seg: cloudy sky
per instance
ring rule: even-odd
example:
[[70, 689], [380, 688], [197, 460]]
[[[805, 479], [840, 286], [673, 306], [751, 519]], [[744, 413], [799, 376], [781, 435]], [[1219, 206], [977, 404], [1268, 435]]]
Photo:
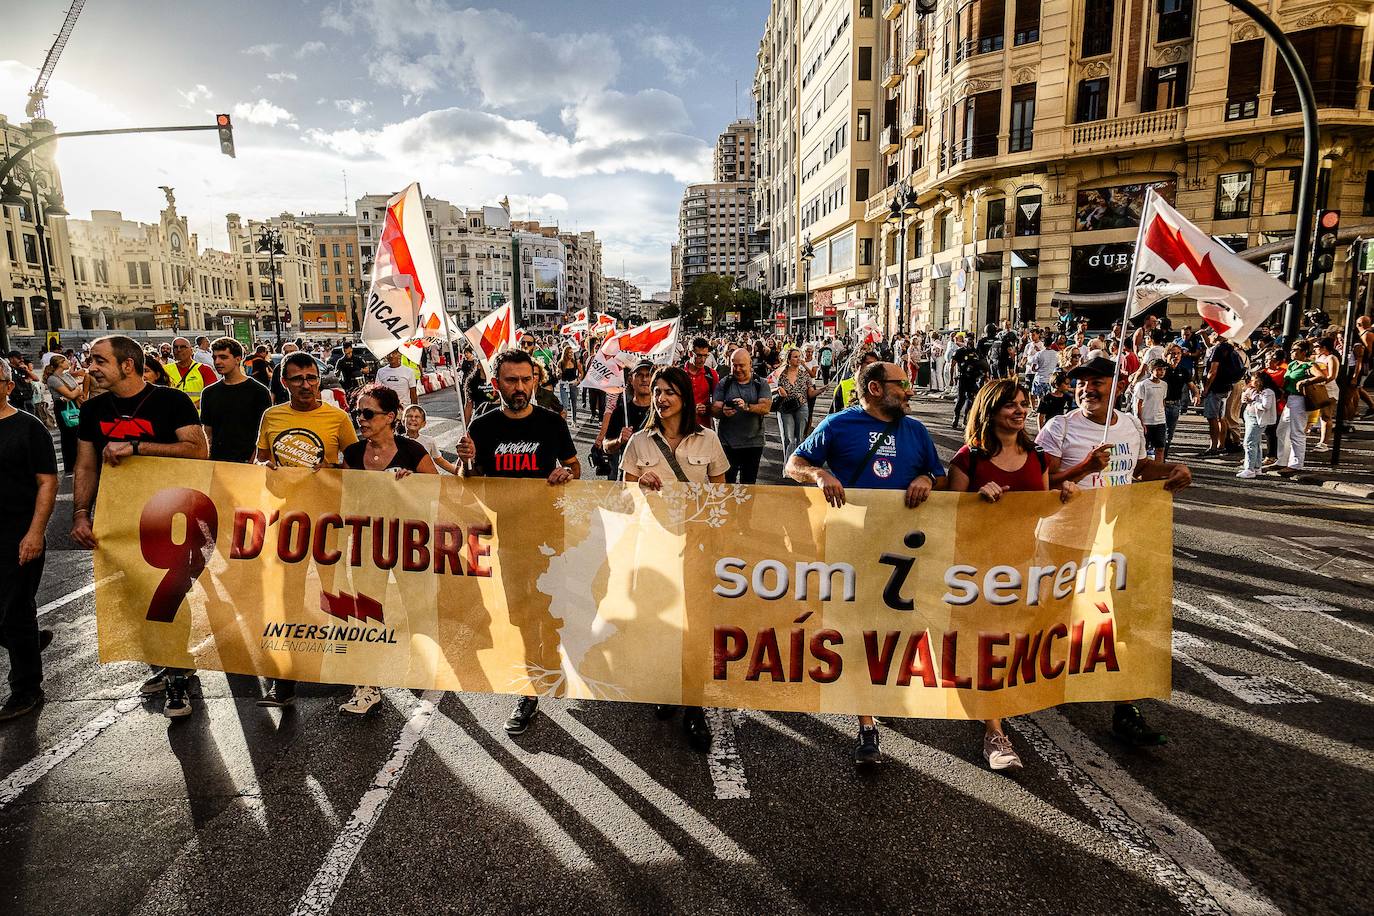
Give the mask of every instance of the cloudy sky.
[[[737, 113], [745, 114], [765, 2], [546, 0], [466, 5], [455, 0], [241, 0], [229, 1], [100, 0], [87, 5], [50, 82], [47, 113], [60, 130], [207, 123], [221, 110], [234, 114], [237, 160], [221, 156], [212, 133], [72, 140], [61, 144], [58, 156], [70, 212], [82, 218], [92, 209], [119, 209], [129, 218], [153, 222], [164, 201], [158, 185], [175, 186], [178, 206], [206, 246], [225, 247], [224, 213], [261, 217], [283, 212], [347, 211], [362, 193], [388, 193], [418, 179], [425, 193], [469, 207], [511, 198], [513, 215], [557, 223], [566, 230], [594, 229], [603, 241], [605, 273], [628, 275], [647, 292], [666, 288], [681, 185], [710, 178], [713, 138]], [[5, 9], [6, 43], [0, 65], [0, 114], [21, 122], [29, 87], [64, 16], [69, 0], [31, 0]]]

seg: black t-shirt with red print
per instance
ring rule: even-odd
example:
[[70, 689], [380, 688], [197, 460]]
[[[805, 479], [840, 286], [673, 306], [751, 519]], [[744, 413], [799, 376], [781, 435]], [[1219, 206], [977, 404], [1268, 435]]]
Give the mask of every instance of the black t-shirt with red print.
[[200, 426], [200, 417], [190, 397], [181, 391], [163, 386], [147, 385], [133, 397], [121, 398], [107, 391], [90, 399], [81, 406], [78, 435], [81, 440], [91, 442], [99, 454], [108, 442], [128, 442], [137, 441], [170, 444], [177, 442], [177, 430], [186, 426]]

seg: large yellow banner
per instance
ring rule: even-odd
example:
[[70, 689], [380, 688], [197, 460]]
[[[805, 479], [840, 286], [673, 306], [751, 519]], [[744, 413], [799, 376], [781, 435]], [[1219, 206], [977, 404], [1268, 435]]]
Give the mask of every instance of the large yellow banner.
[[96, 515], [96, 558], [97, 602], [101, 658], [323, 682], [782, 710], [947, 718], [983, 718], [1020, 714], [1066, 702], [1169, 696], [1173, 504], [1160, 483], [1087, 491], [1062, 505], [1055, 494], [1010, 494], [994, 505], [971, 495], [936, 493], [919, 509], [904, 508], [901, 492], [850, 491], [850, 504], [835, 510], [811, 487], [669, 485], [660, 494], [614, 483], [478, 480], [416, 475], [399, 481], [379, 472], [278, 470], [219, 463], [136, 458], [104, 471]]

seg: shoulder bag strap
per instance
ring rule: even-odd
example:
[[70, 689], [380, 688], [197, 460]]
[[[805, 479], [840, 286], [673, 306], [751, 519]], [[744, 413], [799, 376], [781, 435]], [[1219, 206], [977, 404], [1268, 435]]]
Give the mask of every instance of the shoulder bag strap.
[[865, 456], [857, 466], [850, 479], [845, 484], [846, 488], [855, 486], [864, 469], [868, 464], [887, 438], [892, 438], [895, 444], [895, 434], [899, 426], [900, 418], [890, 422], [876, 438]]
[[660, 450], [679, 482], [689, 482], [689, 479], [684, 472], [676, 458], [675, 454], [669, 447], [662, 437], [657, 435], [651, 435], [650, 437]]

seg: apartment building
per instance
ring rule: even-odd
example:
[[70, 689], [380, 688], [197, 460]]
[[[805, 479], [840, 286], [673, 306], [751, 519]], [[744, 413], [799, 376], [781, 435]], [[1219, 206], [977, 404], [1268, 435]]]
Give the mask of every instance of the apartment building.
[[561, 231], [558, 238], [564, 243], [566, 262], [566, 294], [565, 310], [573, 314], [584, 308], [594, 311], [605, 308], [605, 291], [602, 269], [601, 243], [591, 231], [570, 233]]
[[640, 288], [622, 278], [606, 277], [605, 282], [605, 288], [606, 298], [604, 311], [617, 316], [628, 321], [630, 314], [639, 312], [639, 304], [643, 298]]
[[492, 309], [512, 299], [513, 259], [511, 243], [511, 224], [508, 208], [487, 206], [465, 210], [461, 219], [439, 228], [440, 272], [443, 283], [446, 309], [464, 326], [470, 326]]
[[361, 328], [362, 310], [367, 291], [356, 215], [347, 213], [301, 214], [300, 220], [315, 226], [315, 252], [320, 282], [321, 317], [328, 316], [339, 332], [354, 332]]
[[[265, 220], [243, 220], [237, 213], [229, 213], [226, 218], [230, 249], [238, 258], [236, 282], [246, 290], [246, 305], [257, 318], [259, 328], [264, 331], [278, 331], [277, 320], [273, 313], [272, 262], [275, 261], [276, 299], [282, 335], [299, 332], [303, 327], [303, 310], [321, 310], [321, 290], [314, 225], [288, 213]], [[280, 233], [281, 251], [274, 255], [257, 249], [265, 227]]]
[[[69, 280], [70, 258], [59, 171], [51, 155], [51, 145], [30, 155], [12, 175], [3, 190], [7, 199], [13, 192], [16, 202], [0, 205], [0, 220], [6, 240], [0, 251], [0, 318], [7, 322], [8, 341], [15, 344], [20, 338], [41, 337], [56, 319], [59, 328], [83, 327], [83, 320]], [[26, 124], [11, 123], [0, 114], [0, 158], [5, 158], [54, 129], [52, 122], [38, 118]], [[27, 180], [29, 164], [37, 162], [36, 180], [38, 213], [34, 213], [35, 201]], [[49, 304], [42, 266], [43, 254], [47, 256], [53, 303]], [[37, 218], [41, 218], [46, 231], [46, 252], [40, 250]]]
[[713, 181], [720, 183], [751, 181], [755, 180], [754, 155], [756, 136], [755, 122], [750, 119], [739, 119], [731, 123], [718, 137], [713, 156]]
[[684, 192], [679, 213], [680, 271], [675, 271], [678, 295], [698, 277], [708, 274], [718, 274], [735, 278], [742, 283], [746, 277], [752, 257], [752, 182], [713, 183], [689, 184]]

